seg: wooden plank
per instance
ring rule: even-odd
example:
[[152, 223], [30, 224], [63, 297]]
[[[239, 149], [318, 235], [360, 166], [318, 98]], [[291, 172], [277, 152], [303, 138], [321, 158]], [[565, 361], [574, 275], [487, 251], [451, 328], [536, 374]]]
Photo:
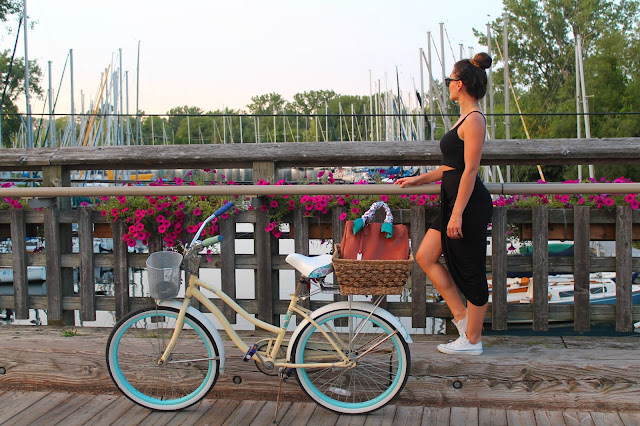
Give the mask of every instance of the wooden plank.
[[544, 331], [548, 330], [549, 313], [548, 308], [548, 224], [548, 209], [543, 206], [536, 206], [532, 208], [533, 234], [533, 299], [532, 303], [533, 309], [533, 329], [536, 331]]
[[534, 410], [534, 413], [537, 426], [552, 426], [564, 424], [564, 417], [562, 411], [552, 410]]
[[[251, 424], [253, 426], [264, 426], [271, 425], [275, 423], [279, 423], [284, 417], [286, 415], [292, 404], [291, 402], [281, 402], [278, 404], [276, 404], [276, 401], [267, 401], [264, 406], [262, 412], [255, 418]], [[277, 417], [275, 417], [276, 411], [276, 405], [277, 405]]]
[[117, 221], [111, 224], [113, 235], [114, 281], [114, 286], [116, 306], [115, 312], [117, 321], [129, 312], [129, 273], [127, 259], [128, 247], [123, 237], [126, 232], [124, 221]]
[[62, 277], [60, 253], [60, 231], [58, 217], [58, 210], [56, 206], [44, 208], [44, 231], [46, 243], [50, 250], [45, 250], [46, 256], [46, 275], [48, 306], [47, 315], [49, 323], [63, 320], [62, 297]]
[[178, 412], [176, 411], [152, 411], [138, 423], [132, 422], [128, 424], [135, 424], [138, 426], [161, 426], [169, 424], [180, 424], [174, 420]]
[[81, 319], [84, 321], [96, 321], [95, 296], [94, 262], [93, 245], [93, 226], [91, 220], [92, 209], [87, 207], [80, 208], [80, 217], [78, 225], [79, 249], [80, 263], [79, 278], [80, 280], [79, 285], [82, 302]]
[[26, 393], [20, 392], [8, 392], [4, 394], [0, 400], [0, 424], [10, 420], [15, 416], [19, 414], [24, 410], [28, 410], [31, 405], [35, 404], [46, 396], [49, 392], [30, 392]]
[[241, 401], [217, 399], [211, 406], [198, 420], [194, 425], [222, 425], [226, 420], [235, 410], [239, 405]]
[[[74, 394], [66, 392], [51, 392], [38, 401], [2, 424], [7, 426], [14, 425], [42, 424], [45, 422], [37, 420], [45, 419], [49, 412], [51, 411], [61, 404], [73, 397]], [[18, 392], [23, 395], [27, 395], [32, 392]]]
[[[410, 277], [411, 289], [412, 328], [426, 328], [426, 275], [418, 263], [414, 262], [412, 266]], [[411, 225], [410, 229], [411, 249], [415, 258], [426, 232], [426, 226], [425, 209], [420, 206], [412, 206], [410, 210], [410, 221]]]
[[492, 255], [491, 259], [492, 263], [492, 330], [507, 330], [507, 252], [506, 248], [507, 236], [507, 209], [503, 206], [494, 207], [491, 232], [492, 240]]
[[[398, 406], [394, 404], [390, 404], [383, 407], [383, 408], [367, 414], [366, 420], [364, 424], [366, 426], [390, 426], [395, 424], [395, 416]], [[422, 414], [422, 407], [419, 407], [421, 412], [417, 420], [416, 424], [421, 420]]]
[[130, 409], [126, 411], [118, 421], [120, 423], [127, 425], [135, 425], [141, 422], [151, 414], [154, 412], [147, 408], [134, 404]]
[[274, 300], [278, 294], [273, 292], [272, 255], [272, 245], [278, 243], [273, 241], [271, 234], [263, 231], [268, 224], [268, 218], [265, 212], [258, 212], [256, 220], [255, 229], [260, 232], [255, 232], [255, 251], [258, 262], [257, 268], [255, 272], [256, 293], [256, 300], [260, 300], [258, 316], [258, 319], [270, 323], [274, 322], [276, 318], [273, 309]]
[[246, 400], [241, 402], [239, 406], [234, 411], [226, 420], [222, 425], [229, 426], [234, 426], [250, 424], [253, 420], [262, 410], [266, 402], [266, 401]]
[[293, 402], [290, 407], [280, 421], [280, 424], [287, 425], [287, 424], [296, 425], [305, 425], [308, 423], [316, 409], [317, 404], [313, 402]]
[[[422, 421], [423, 411], [423, 406], [397, 406], [393, 420], [391, 424], [401, 426], [405, 425], [408, 426], [413, 426], [418, 424]], [[475, 409], [475, 410], [477, 414], [477, 409]], [[477, 422], [477, 415], [476, 420]]]
[[422, 423], [422, 426], [446, 426], [450, 425], [450, 417], [451, 411], [450, 407], [424, 407]]
[[84, 425], [96, 416], [106, 410], [110, 410], [112, 405], [121, 396], [114, 394], [99, 394], [82, 405], [73, 413], [74, 414], [63, 421], [67, 425]]
[[617, 219], [616, 224], [616, 331], [623, 332], [629, 332], [633, 331], [633, 320], [631, 312], [633, 303], [631, 293], [632, 263], [631, 265], [632, 253], [631, 224], [631, 209], [629, 205], [616, 207], [616, 215]]
[[574, 211], [575, 241], [574, 242], [574, 329], [577, 331], [589, 331], [590, 327], [590, 317], [589, 313], [590, 295], [590, 281], [589, 272], [591, 268], [590, 261], [590, 239], [589, 234], [590, 208], [586, 206], [575, 206]]
[[506, 426], [508, 425], [507, 418], [507, 412], [505, 409], [495, 408], [484, 408], [480, 407], [478, 410], [478, 415], [479, 425]]
[[16, 319], [29, 319], [28, 292], [27, 259], [26, 252], [26, 234], [25, 211], [22, 209], [11, 209], [11, 234], [12, 250], [13, 284], [13, 288], [15, 300], [15, 312], [14, 314]]
[[214, 404], [216, 400], [214, 399], [204, 399], [199, 403], [189, 409], [180, 411], [174, 419], [174, 424], [178, 424], [182, 426], [191, 426], [195, 424], [207, 411], [209, 411]]
[[99, 426], [112, 424], [120, 421], [127, 411], [129, 411], [135, 404], [124, 396], [120, 396], [111, 404], [110, 404], [107, 410], [103, 410], [95, 414], [94, 417], [86, 421], [85, 425], [88, 426], [98, 425]]
[[564, 421], [567, 426], [586, 426], [593, 425], [593, 422], [589, 413], [580, 412], [576, 411], [569, 410], [563, 412]]
[[519, 425], [524, 426], [528, 426], [536, 423], [535, 415], [533, 410], [507, 410], [507, 423], [511, 426], [517, 426]]
[[478, 424], [478, 407], [451, 407], [450, 420], [451, 424], [467, 425]]
[[624, 422], [622, 420], [620, 416], [617, 412], [590, 412], [591, 418], [595, 426], [624, 426]]
[[318, 405], [317, 405], [315, 410], [311, 418], [306, 426], [335, 426], [339, 418], [339, 414], [328, 410]]
[[[219, 222], [220, 234], [224, 240], [220, 243], [221, 257], [221, 290], [234, 300], [236, 299], [236, 282], [235, 245], [236, 223], [234, 215], [227, 218]], [[236, 324], [236, 312], [229, 306], [224, 303], [222, 311], [228, 321], [232, 324]]]
[[640, 424], [640, 412], [638, 411], [620, 411], [619, 415], [625, 426], [636, 426]]
[[57, 406], [46, 414], [46, 423], [54, 425], [61, 422], [68, 424], [72, 423], [73, 414], [85, 404], [89, 403], [95, 396], [95, 395], [83, 393], [77, 393], [63, 403]]
[[[251, 168], [254, 162], [274, 162], [281, 168], [292, 167], [342, 166], [409, 165], [441, 165], [441, 154], [438, 141], [421, 141], [417, 143], [400, 143], [393, 141], [370, 141], [347, 143], [335, 142], [301, 142], [246, 144], [210, 144], [155, 146], [150, 145], [76, 148], [71, 147], [28, 149], [3, 149], [3, 155], [0, 159], [0, 170], [38, 170], [48, 165], [61, 165], [73, 169], [144, 169]], [[483, 148], [482, 164], [621, 164], [637, 164], [640, 159], [640, 138], [624, 138], [588, 139], [565, 138], [563, 139], [495, 140], [488, 141]]]
[[[309, 254], [309, 218], [304, 216], [305, 210], [299, 207], [294, 208], [293, 220], [293, 224], [295, 232], [294, 235], [294, 252], [300, 254], [308, 256]], [[310, 298], [307, 298], [299, 302], [302, 306], [308, 309], [310, 308]], [[299, 281], [301, 276], [299, 271], [295, 270], [295, 280], [296, 286]]]

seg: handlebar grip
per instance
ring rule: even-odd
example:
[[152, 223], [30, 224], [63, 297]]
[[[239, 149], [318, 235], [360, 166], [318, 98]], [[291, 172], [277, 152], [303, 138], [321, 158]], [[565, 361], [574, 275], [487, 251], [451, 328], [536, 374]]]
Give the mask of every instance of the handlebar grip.
[[220, 235], [216, 235], [218, 236], [211, 237], [206, 239], [201, 243], [203, 247], [208, 247], [213, 245], [217, 243], [218, 242], [223, 240], [223, 237]]
[[232, 202], [228, 202], [217, 210], [214, 214], [216, 217], [221, 215], [233, 207], [234, 207], [234, 203]]

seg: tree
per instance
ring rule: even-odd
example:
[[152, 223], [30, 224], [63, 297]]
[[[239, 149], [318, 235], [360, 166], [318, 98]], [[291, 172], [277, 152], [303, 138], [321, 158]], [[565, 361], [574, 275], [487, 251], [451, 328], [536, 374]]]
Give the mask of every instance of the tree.
[[[11, 138], [15, 136], [20, 129], [22, 121], [16, 101], [20, 95], [24, 94], [24, 89], [25, 67], [24, 58], [16, 58], [15, 57], [8, 80], [7, 75], [11, 58], [11, 52], [7, 50], [0, 52], [0, 81], [5, 92], [4, 102], [2, 104], [2, 138], [3, 146], [11, 146]], [[42, 96], [43, 91], [40, 85], [42, 77], [42, 72], [35, 60], [29, 61], [30, 79], [30, 93], [37, 96]], [[4, 82], [7, 81], [6, 88]]]
[[[571, 115], [576, 109], [576, 64], [575, 56], [576, 36], [580, 35], [582, 40], [586, 88], [590, 113], [597, 113], [590, 117], [591, 137], [611, 137], [638, 136], [640, 132], [637, 117], [602, 113], [614, 113], [628, 111], [638, 111], [640, 90], [638, 84], [640, 60], [638, 52], [640, 34], [637, 27], [640, 7], [638, 0], [587, 0], [578, 2], [571, 0], [503, 0], [504, 10], [508, 17], [508, 40], [510, 77], [524, 113], [540, 113], [536, 116], [524, 116], [531, 138], [575, 137], [577, 133], [576, 117]], [[504, 111], [503, 97], [497, 93], [504, 90], [502, 70], [494, 66], [496, 113]], [[576, 178], [575, 167], [555, 168], [544, 167], [545, 177]], [[503, 18], [499, 17], [491, 24], [495, 52], [502, 46]], [[519, 121], [512, 118], [511, 137], [525, 139], [524, 129]], [[525, 177], [533, 174], [528, 170], [515, 170], [512, 175]], [[476, 31], [479, 42], [486, 45], [486, 35]], [[504, 137], [504, 125], [496, 128], [496, 137]], [[518, 111], [512, 96], [511, 112]], [[493, 64], [498, 64], [499, 55]]]

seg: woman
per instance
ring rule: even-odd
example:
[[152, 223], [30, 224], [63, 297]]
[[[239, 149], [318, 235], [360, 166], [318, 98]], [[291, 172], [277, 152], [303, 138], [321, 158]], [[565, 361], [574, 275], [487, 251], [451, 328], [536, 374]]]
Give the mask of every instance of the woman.
[[[449, 78], [445, 79], [450, 99], [459, 104], [460, 116], [453, 128], [442, 137], [440, 145], [443, 156], [442, 165], [433, 171], [417, 176], [399, 179], [395, 183], [402, 187], [419, 185], [442, 181], [440, 215], [431, 225], [416, 255], [417, 261], [446, 302], [454, 317], [453, 321], [461, 336], [452, 343], [438, 345], [438, 351], [449, 354], [481, 355], [483, 350], [481, 333], [488, 300], [488, 287], [486, 277], [486, 248], [487, 226], [492, 216], [492, 201], [489, 193], [479, 178], [478, 173], [486, 130], [486, 120], [479, 107], [479, 101], [486, 94], [487, 78], [485, 70], [491, 66], [492, 60], [486, 53], [478, 53], [471, 59], [457, 61]], [[438, 261], [443, 253], [445, 257], [447, 269]], [[464, 295], [467, 301], [466, 308], [458, 290]]]

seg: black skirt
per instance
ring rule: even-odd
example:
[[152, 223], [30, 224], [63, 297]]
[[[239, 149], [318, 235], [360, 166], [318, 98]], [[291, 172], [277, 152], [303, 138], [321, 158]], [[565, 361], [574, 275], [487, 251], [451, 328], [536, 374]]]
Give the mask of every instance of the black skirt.
[[456, 198], [462, 174], [462, 170], [455, 169], [444, 172], [441, 187], [441, 204], [439, 217], [430, 227], [441, 231], [442, 248], [448, 270], [457, 286], [469, 302], [480, 307], [488, 302], [488, 287], [486, 275], [487, 226], [491, 220], [493, 207], [490, 194], [482, 182], [479, 176], [476, 177], [474, 188], [463, 214], [462, 223], [462, 229], [463, 239], [452, 239], [447, 236], [446, 230]]

